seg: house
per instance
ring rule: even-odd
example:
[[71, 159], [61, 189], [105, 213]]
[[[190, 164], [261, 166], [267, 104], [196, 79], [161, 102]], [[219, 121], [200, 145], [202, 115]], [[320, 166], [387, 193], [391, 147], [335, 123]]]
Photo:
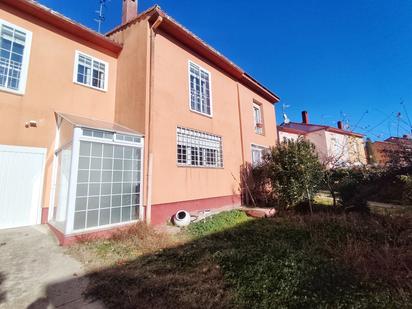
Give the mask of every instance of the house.
[[301, 137], [304, 138], [314, 144], [320, 159], [329, 166], [349, 166], [367, 164], [365, 149], [364, 135], [350, 131], [344, 129], [343, 123], [339, 120], [337, 128], [324, 125], [310, 124], [308, 112], [302, 111], [302, 123], [293, 122], [283, 123], [277, 127], [279, 141], [286, 139], [296, 140]]
[[376, 141], [371, 144], [369, 156], [371, 164], [374, 164], [382, 166], [391, 165], [401, 165], [409, 163], [412, 163], [412, 139], [409, 135], [405, 135], [401, 137], [390, 137], [383, 141]]
[[0, 4], [0, 120], [1, 131], [0, 140], [0, 229], [44, 223], [48, 223], [63, 245], [75, 241], [80, 234], [102, 234], [111, 229], [140, 220], [163, 225], [179, 208], [191, 211], [240, 205], [240, 165], [260, 159], [263, 150], [277, 143], [274, 105], [279, 99], [275, 94], [166, 14], [157, 6], [138, 14], [136, 0], [123, 0], [122, 24], [103, 36], [31, 0], [3, 0]]

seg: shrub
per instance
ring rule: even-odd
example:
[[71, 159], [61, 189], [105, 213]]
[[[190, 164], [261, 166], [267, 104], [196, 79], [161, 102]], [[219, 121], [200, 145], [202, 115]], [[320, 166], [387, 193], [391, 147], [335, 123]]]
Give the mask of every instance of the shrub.
[[337, 192], [340, 197], [341, 205], [347, 208], [351, 208], [355, 207], [359, 209], [366, 210], [367, 201], [371, 201], [387, 203], [402, 204], [412, 204], [412, 177], [408, 174], [411, 171], [407, 168], [375, 168], [363, 168], [341, 169], [328, 170], [326, 173], [326, 183], [329, 190]]
[[412, 203], [412, 175], [400, 175], [399, 178], [402, 182], [404, 185], [404, 189], [402, 193], [402, 204], [411, 205]]
[[241, 168], [241, 175], [242, 179], [241, 183], [242, 195], [242, 202], [244, 205], [261, 206], [268, 207], [272, 205], [276, 204], [277, 199], [275, 190], [273, 192], [268, 176], [267, 169], [265, 164], [261, 164], [256, 166], [246, 163]]
[[277, 193], [278, 201], [279, 205], [286, 209], [297, 205], [303, 202], [308, 202], [312, 212], [312, 206], [311, 202], [319, 189], [323, 179], [323, 169], [316, 154], [314, 145], [303, 139], [296, 140], [298, 141], [285, 140], [276, 147], [271, 149], [264, 159], [264, 165], [267, 170], [267, 174], [271, 184], [272, 189]]

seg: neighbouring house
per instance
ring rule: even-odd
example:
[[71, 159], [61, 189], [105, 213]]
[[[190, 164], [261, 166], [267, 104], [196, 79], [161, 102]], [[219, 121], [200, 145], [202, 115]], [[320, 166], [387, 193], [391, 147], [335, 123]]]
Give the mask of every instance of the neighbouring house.
[[0, 136], [0, 229], [45, 223], [50, 225], [62, 244], [66, 244], [85, 234], [103, 234], [108, 230], [140, 220], [158, 224], [166, 223], [178, 209], [191, 211], [240, 205], [240, 168], [243, 163], [260, 161], [263, 150], [277, 143], [274, 103], [280, 101], [276, 95], [170, 17], [157, 6], [138, 14], [136, 0], [122, 0], [123, 9], [122, 24], [103, 36], [31, 0], [2, 0], [0, 4], [0, 127], [3, 132]]
[[382, 166], [389, 165], [402, 165], [406, 163], [412, 163], [412, 140], [411, 136], [405, 135], [402, 137], [390, 137], [383, 141], [376, 141], [370, 144], [370, 149], [369, 158], [370, 164], [374, 164]]
[[346, 130], [340, 120], [338, 123], [337, 128], [324, 125], [310, 124], [308, 112], [302, 111], [302, 123], [293, 122], [283, 123], [278, 126], [278, 140], [281, 141], [287, 139], [297, 140], [299, 137], [304, 138], [314, 144], [320, 159], [330, 167], [334, 167], [353, 166], [367, 164], [365, 148], [364, 135]]

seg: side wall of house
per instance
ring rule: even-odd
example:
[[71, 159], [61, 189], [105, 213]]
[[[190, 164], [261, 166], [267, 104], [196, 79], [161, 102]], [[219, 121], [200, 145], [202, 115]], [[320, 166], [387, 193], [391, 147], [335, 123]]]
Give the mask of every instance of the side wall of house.
[[313, 132], [305, 135], [305, 138], [314, 144], [317, 152], [321, 161], [323, 161], [327, 159], [330, 154], [330, 144], [326, 136], [326, 132], [322, 130], [320, 131]]
[[[0, 2], [0, 19], [32, 32], [32, 37], [26, 89], [24, 95], [17, 95], [4, 91], [0, 91], [0, 144], [34, 147], [41, 147], [47, 149], [42, 205], [43, 209], [49, 207], [49, 201], [52, 178], [52, 169], [54, 153], [54, 143], [56, 132], [55, 111], [70, 113], [110, 121], [114, 120], [114, 105], [116, 86], [117, 63], [116, 56], [67, 34], [61, 30], [52, 27], [30, 16], [12, 9]], [[108, 88], [107, 92], [97, 90], [73, 83], [76, 50], [105, 61], [109, 64]], [[37, 121], [37, 128], [25, 128], [25, 123], [31, 120]]]
[[[274, 109], [273, 105], [256, 95], [250, 90], [228, 76], [206, 60], [193, 53], [174, 39], [163, 33], [157, 33], [155, 41], [153, 72], [154, 76], [153, 85], [154, 91], [151, 106], [150, 141], [149, 152], [153, 154], [152, 207], [152, 216], [154, 224], [163, 222], [180, 208], [190, 210], [212, 208], [239, 204], [240, 168], [243, 162], [242, 153], [246, 161], [251, 161], [251, 143], [267, 146], [276, 144], [276, 127]], [[177, 165], [177, 153], [176, 132], [177, 126], [196, 130], [217, 135], [223, 138], [223, 168], [182, 167]], [[213, 116], [209, 117], [190, 111], [189, 98], [190, 92], [188, 70], [189, 60], [210, 72], [211, 76], [211, 85]], [[258, 136], [254, 133], [253, 114], [253, 102], [263, 105], [264, 128], [265, 136]], [[240, 98], [240, 115], [238, 103]]]
[[367, 164], [367, 157], [366, 153], [365, 142], [363, 138], [355, 137], [351, 137], [351, 141], [350, 156], [350, 161], [353, 163]]
[[[255, 145], [267, 148], [271, 146], [276, 146], [278, 138], [277, 133], [276, 118], [274, 105], [241, 84], [239, 84], [240, 112], [243, 137], [243, 145], [244, 157], [246, 162], [252, 162], [252, 144]], [[255, 132], [253, 108], [253, 104], [258, 104], [261, 110], [263, 121], [263, 133], [259, 134]]]
[[126, 28], [111, 35], [110, 38], [117, 42], [122, 44], [123, 48], [118, 58], [117, 72], [118, 78], [116, 88], [116, 99], [115, 118], [116, 122], [144, 134], [145, 130], [145, 121], [146, 107], [148, 103], [149, 93], [150, 65], [150, 41], [149, 39], [150, 31], [148, 22], [143, 21], [130, 24]]
[[288, 132], [278, 131], [279, 142], [283, 142], [285, 140], [283, 139], [291, 140], [295, 141], [298, 140], [299, 136], [298, 134], [290, 133]]

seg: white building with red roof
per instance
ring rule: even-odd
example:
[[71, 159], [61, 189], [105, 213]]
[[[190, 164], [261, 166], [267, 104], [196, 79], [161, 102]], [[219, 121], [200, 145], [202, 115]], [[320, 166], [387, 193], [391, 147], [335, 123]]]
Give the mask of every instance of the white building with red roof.
[[278, 126], [278, 137], [280, 142], [286, 139], [296, 140], [301, 137], [309, 141], [314, 144], [321, 161], [331, 167], [361, 165], [367, 163], [365, 147], [364, 135], [350, 131], [344, 128], [343, 123], [339, 121], [336, 128], [327, 125], [309, 124], [308, 112], [302, 111], [302, 123], [293, 122], [283, 123]]

